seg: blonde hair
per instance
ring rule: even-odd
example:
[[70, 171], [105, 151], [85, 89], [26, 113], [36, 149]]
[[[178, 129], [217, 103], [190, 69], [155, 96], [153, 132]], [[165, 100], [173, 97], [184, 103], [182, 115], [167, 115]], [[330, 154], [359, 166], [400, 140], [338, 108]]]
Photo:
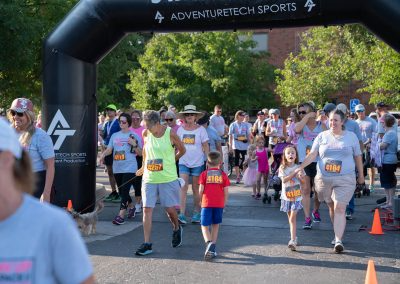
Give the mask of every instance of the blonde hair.
[[[35, 116], [34, 112], [27, 110], [24, 113], [28, 119], [28, 125], [25, 131], [20, 135], [19, 140], [22, 146], [25, 147], [29, 146], [30, 143], [32, 138], [36, 130], [35, 123]], [[13, 128], [15, 128], [15, 122], [12, 118], [11, 111], [9, 110], [7, 114], [7, 117], [12, 123]]]
[[24, 150], [20, 159], [16, 159], [13, 170], [13, 174], [14, 180], [19, 190], [26, 193], [31, 194], [33, 193], [34, 189], [35, 179], [33, 171], [32, 172], [31, 160], [28, 153]]
[[250, 155], [256, 150], [256, 146], [255, 144], [251, 144], [248, 146], [247, 153], [248, 157], [250, 157]]
[[281, 166], [279, 166], [283, 169], [286, 169], [284, 168], [288, 167], [289, 162], [286, 160], [285, 153], [287, 149], [292, 148], [295, 150], [296, 155], [295, 162], [293, 163], [298, 164], [298, 153], [297, 149], [294, 145], [290, 144], [291, 145], [287, 145], [284, 149], [282, 155], [282, 159]]

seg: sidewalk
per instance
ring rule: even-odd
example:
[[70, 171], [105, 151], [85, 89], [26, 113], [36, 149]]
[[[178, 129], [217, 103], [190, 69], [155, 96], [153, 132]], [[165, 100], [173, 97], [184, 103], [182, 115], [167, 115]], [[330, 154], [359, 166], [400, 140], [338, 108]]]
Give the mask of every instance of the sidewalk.
[[[106, 207], [99, 217], [98, 230], [100, 234], [86, 238], [89, 251], [94, 265], [96, 277], [99, 283], [120, 283], [125, 282], [144, 283], [204, 283], [217, 282], [238, 283], [254, 281], [252, 283], [331, 283], [363, 283], [369, 258], [374, 260], [379, 283], [398, 283], [400, 268], [400, 231], [386, 231], [384, 236], [374, 236], [358, 229], [363, 225], [371, 227], [373, 215], [371, 211], [376, 205], [375, 200], [383, 196], [383, 189], [378, 189], [370, 197], [356, 198], [356, 210], [353, 220], [348, 221], [344, 238], [345, 253], [340, 255], [333, 253], [333, 248], [330, 243], [333, 237], [333, 232], [326, 205], [321, 205], [322, 222], [314, 225], [312, 230], [302, 230], [304, 215], [300, 212], [298, 218], [298, 234], [300, 245], [297, 252], [288, 251], [289, 229], [286, 215], [279, 211], [279, 201], [268, 205], [250, 198], [251, 189], [240, 185], [231, 185], [230, 196], [221, 228], [217, 248], [219, 255], [212, 263], [203, 261], [204, 245], [199, 225], [188, 224], [184, 227], [183, 244], [180, 248], [171, 248], [172, 229], [166, 216], [161, 207], [156, 207], [153, 218], [153, 230], [152, 237], [154, 254], [144, 257], [134, 256], [135, 249], [143, 242], [143, 233], [140, 219], [141, 215], [121, 226], [112, 225], [111, 221], [118, 211], [120, 205], [113, 203], [106, 203]], [[96, 181], [108, 185], [106, 174], [98, 168]], [[191, 194], [188, 198], [188, 216], [191, 212]]]

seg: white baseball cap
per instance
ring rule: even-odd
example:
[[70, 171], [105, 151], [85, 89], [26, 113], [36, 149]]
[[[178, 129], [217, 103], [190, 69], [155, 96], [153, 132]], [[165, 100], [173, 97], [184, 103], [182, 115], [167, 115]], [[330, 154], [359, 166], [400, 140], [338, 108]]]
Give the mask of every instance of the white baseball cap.
[[345, 104], [341, 103], [337, 105], [336, 109], [340, 110], [341, 111], [345, 114], [347, 113], [347, 106]]
[[8, 151], [12, 153], [17, 159], [20, 159], [22, 155], [22, 148], [19, 141], [18, 136], [14, 129], [4, 120], [0, 118], [0, 151]]
[[359, 104], [355, 106], [355, 112], [361, 111], [362, 112], [366, 111], [365, 110], [365, 107], [361, 104]]

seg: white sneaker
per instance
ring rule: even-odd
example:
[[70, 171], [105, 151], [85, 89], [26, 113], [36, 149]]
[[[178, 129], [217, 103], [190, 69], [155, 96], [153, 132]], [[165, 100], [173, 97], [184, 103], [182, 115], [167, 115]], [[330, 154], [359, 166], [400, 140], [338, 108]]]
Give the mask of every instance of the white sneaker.
[[138, 214], [142, 213], [142, 206], [140, 204], [136, 204], [135, 207], [135, 213]]
[[336, 241], [334, 249], [335, 253], [339, 253], [343, 252], [344, 248], [343, 243], [340, 241]]
[[292, 249], [290, 250], [292, 251], [296, 251], [296, 240], [290, 240], [288, 244], [288, 248]]

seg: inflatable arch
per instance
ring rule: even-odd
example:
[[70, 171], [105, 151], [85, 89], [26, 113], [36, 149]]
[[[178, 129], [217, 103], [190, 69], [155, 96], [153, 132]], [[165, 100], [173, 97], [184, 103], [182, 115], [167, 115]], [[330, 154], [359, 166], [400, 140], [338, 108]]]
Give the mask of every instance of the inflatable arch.
[[66, 206], [68, 199], [72, 199], [75, 210], [92, 209], [95, 199], [97, 116], [96, 95], [97, 73], [97, 65], [128, 32], [172, 32], [253, 29], [321, 25], [338, 25], [350, 23], [361, 23], [398, 51], [400, 51], [400, 0], [219, 0], [82, 0], [74, 8], [45, 40], [43, 62], [43, 123], [53, 140], [56, 154], [56, 168], [55, 185], [57, 190], [56, 205]]

